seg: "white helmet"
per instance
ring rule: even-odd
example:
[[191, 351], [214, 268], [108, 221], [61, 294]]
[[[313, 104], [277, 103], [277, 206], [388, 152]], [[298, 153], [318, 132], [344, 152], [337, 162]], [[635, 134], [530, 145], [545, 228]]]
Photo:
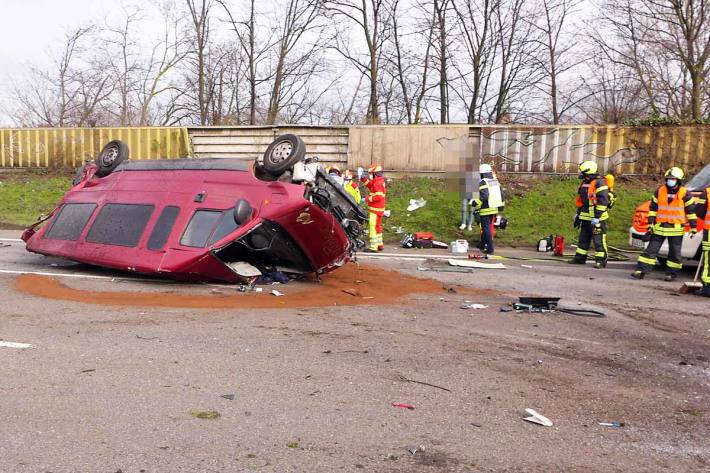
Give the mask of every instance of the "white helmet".
[[481, 164], [479, 170], [480, 173], [492, 173], [493, 171], [492, 167], [488, 164]]

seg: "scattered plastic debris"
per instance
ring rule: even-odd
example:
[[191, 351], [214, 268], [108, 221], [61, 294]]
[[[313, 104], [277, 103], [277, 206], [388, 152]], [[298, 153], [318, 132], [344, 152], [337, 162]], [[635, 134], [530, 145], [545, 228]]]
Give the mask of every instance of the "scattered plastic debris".
[[482, 304], [474, 303], [465, 303], [460, 306], [461, 309], [474, 309], [472, 310], [485, 309], [489, 307], [487, 306]]
[[601, 426], [609, 427], [618, 428], [624, 427], [626, 425], [622, 422], [599, 422], [598, 424]]
[[33, 345], [25, 343], [12, 342], [4, 341], [0, 341], [0, 347], [21, 349], [32, 348], [33, 348]]
[[409, 410], [414, 410], [415, 408], [413, 405], [401, 403], [391, 403], [392, 407], [403, 408], [405, 408]]
[[359, 290], [350, 288], [345, 288], [347, 289], [342, 289], [342, 293], [343, 292], [350, 295], [355, 297], [359, 297], [360, 295], [360, 294]]
[[409, 212], [412, 212], [416, 210], [425, 206], [427, 201], [422, 198], [418, 199], [411, 199], [409, 200], [409, 204], [406, 210]]
[[263, 288], [255, 288], [255, 292], [259, 293], [263, 292]]
[[276, 290], [272, 290], [271, 293], [273, 295], [278, 297], [286, 295]]
[[408, 450], [412, 455], [416, 454], [418, 452], [425, 452], [425, 449], [424, 445], [421, 445], [417, 446], [409, 447]]
[[95, 369], [83, 369], [85, 370], [81, 370], [80, 373], [87, 373], [94, 372], [97, 370]]
[[[415, 380], [404, 377], [406, 376], [398, 375], [398, 379], [401, 381], [419, 384], [439, 389], [449, 392], [451, 392], [451, 390], [447, 388], [429, 383]], [[413, 405], [411, 408], [414, 409]]]
[[471, 260], [453, 259], [449, 259], [448, 262], [449, 266], [472, 268], [485, 269], [506, 269], [505, 265], [501, 263], [491, 263], [493, 264], [486, 263], [482, 263], [477, 261]]
[[286, 448], [290, 448], [294, 449], [299, 448], [299, 443], [297, 442], [291, 442], [286, 445], [288, 447]]
[[551, 427], [553, 424], [548, 418], [538, 413], [534, 409], [528, 408], [524, 411], [531, 416], [526, 417], [522, 420], [548, 427]]
[[225, 395], [220, 395], [220, 397], [229, 400], [233, 400], [235, 399], [235, 395], [233, 394], [223, 394]]
[[530, 269], [534, 269], [534, 266], [526, 264], [521, 264], [522, 269], [523, 268]]
[[219, 418], [220, 417], [220, 413], [216, 411], [206, 411], [192, 410], [191, 412], [190, 410], [190, 415], [196, 418], [201, 419], [206, 419], [210, 420]]

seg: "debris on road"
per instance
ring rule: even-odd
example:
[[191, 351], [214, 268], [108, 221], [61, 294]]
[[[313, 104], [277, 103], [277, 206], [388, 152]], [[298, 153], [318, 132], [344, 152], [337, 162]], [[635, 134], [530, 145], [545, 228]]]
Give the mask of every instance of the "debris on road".
[[424, 445], [420, 445], [418, 446], [409, 447], [408, 449], [409, 453], [410, 453], [413, 455], [420, 451], [421, 453], [425, 452], [425, 448]]
[[218, 396], [222, 398], [223, 398], [230, 401], [235, 399], [235, 394], [225, 394], [223, 395]]
[[0, 347], [21, 349], [32, 348], [33, 348], [33, 345], [25, 343], [12, 342], [4, 341], [0, 341]]
[[427, 202], [422, 198], [418, 198], [420, 199], [411, 199], [409, 200], [409, 204], [406, 210], [409, 212], [412, 212], [416, 210], [425, 206]]
[[0, 248], [6, 248], [12, 246], [9, 244], [0, 244]]
[[[415, 380], [407, 378], [406, 377], [402, 375], [398, 375], [398, 380], [405, 382], [407, 382], [424, 385], [443, 390], [449, 392], [451, 392], [451, 390], [447, 388], [425, 382]], [[415, 407], [411, 406], [412, 410]], [[398, 407], [404, 407], [402, 406], [395, 406]]]
[[284, 296], [284, 294], [276, 290], [272, 290], [271, 293], [273, 295], [278, 297], [283, 296]]
[[359, 290], [351, 288], [345, 288], [347, 289], [342, 289], [342, 293], [343, 292], [352, 296], [356, 297], [360, 297], [361, 294], [360, 294]]
[[461, 309], [474, 309], [472, 310], [485, 309], [489, 307], [487, 306], [482, 304], [472, 303], [465, 303], [460, 306]]
[[87, 373], [94, 372], [97, 370], [95, 369], [83, 369], [85, 370], [81, 370], [80, 373]]
[[136, 335], [136, 338], [142, 340], [150, 341], [159, 339], [159, 337], [143, 337], [139, 335]]
[[623, 427], [626, 425], [622, 422], [599, 422], [598, 424], [601, 426], [619, 428]]
[[522, 269], [523, 268], [530, 269], [534, 269], [534, 266], [526, 264], [521, 264]]
[[448, 263], [450, 266], [470, 268], [487, 269], [506, 269], [505, 265], [501, 263], [483, 263], [473, 260], [448, 259]]
[[413, 405], [401, 403], [391, 403], [392, 407], [403, 408], [405, 408], [409, 410], [414, 410], [415, 408]]
[[196, 418], [201, 419], [205, 419], [209, 420], [216, 419], [220, 417], [220, 413], [216, 411], [210, 410], [211, 411], [206, 411], [192, 410], [191, 412], [190, 410], [190, 415]]
[[531, 416], [527, 417], [524, 417], [523, 420], [533, 423], [548, 427], [551, 427], [553, 424], [548, 418], [538, 413], [534, 410], [530, 408], [525, 408], [525, 412]]

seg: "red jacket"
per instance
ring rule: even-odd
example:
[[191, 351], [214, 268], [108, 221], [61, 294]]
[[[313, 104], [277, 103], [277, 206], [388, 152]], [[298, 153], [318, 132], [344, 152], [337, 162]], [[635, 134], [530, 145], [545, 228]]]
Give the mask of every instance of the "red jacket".
[[368, 205], [368, 210], [378, 215], [383, 215], [386, 208], [386, 193], [385, 180], [383, 176], [378, 176], [371, 180], [367, 178], [363, 179], [362, 181], [369, 191], [369, 193], [365, 199]]

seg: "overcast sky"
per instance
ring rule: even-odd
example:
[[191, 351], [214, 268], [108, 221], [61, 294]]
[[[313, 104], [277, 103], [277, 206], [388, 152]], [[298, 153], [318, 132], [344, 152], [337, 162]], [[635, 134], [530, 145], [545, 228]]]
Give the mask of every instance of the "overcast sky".
[[[50, 52], [62, 39], [66, 31], [95, 20], [102, 20], [121, 3], [117, 0], [0, 0], [0, 9], [3, 19], [0, 31], [0, 104], [4, 104], [9, 99], [7, 93], [10, 82], [20, 80], [29, 63], [37, 65], [46, 65], [50, 59]], [[8, 118], [0, 111], [0, 125], [7, 125]]]

